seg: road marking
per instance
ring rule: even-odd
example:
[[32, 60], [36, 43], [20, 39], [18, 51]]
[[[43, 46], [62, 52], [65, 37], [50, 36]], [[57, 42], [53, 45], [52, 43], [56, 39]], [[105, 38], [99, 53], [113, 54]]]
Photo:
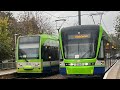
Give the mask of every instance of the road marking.
[[118, 61], [105, 73], [105, 74], [103, 78], [104, 79], [106, 79], [108, 75], [108, 74], [114, 67], [118, 62]]

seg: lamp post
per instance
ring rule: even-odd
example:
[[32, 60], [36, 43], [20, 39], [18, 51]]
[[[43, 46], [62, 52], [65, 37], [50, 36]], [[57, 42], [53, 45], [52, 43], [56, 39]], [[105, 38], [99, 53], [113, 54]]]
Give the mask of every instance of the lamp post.
[[15, 36], [15, 48], [16, 46], [16, 40], [17, 42], [16, 37], [16, 36], [19, 34], [14, 34]]
[[[15, 33], [14, 35], [15, 37], [15, 50], [16, 52], [16, 40], [17, 42], [16, 38], [17, 40], [16, 36], [20, 34]], [[15, 55], [16, 57], [16, 54], [14, 51]]]
[[81, 24], [81, 11], [78, 11], [78, 22], [80, 26]]

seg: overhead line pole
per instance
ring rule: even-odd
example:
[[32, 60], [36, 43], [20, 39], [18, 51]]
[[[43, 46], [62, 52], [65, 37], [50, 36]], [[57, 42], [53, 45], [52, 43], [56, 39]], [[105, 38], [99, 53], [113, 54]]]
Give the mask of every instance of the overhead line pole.
[[78, 11], [78, 24], [81, 25], [81, 11]]

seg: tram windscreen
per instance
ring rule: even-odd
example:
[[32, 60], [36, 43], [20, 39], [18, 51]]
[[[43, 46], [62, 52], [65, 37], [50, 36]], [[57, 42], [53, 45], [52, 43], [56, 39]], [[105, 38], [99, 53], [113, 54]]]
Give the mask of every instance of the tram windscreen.
[[25, 37], [20, 37], [19, 40], [19, 45], [18, 49], [19, 47], [18, 51], [18, 55], [19, 59], [23, 59], [23, 56], [26, 55], [27, 57], [27, 59], [38, 59], [39, 57], [39, 45], [40, 37], [38, 36], [27, 36]]
[[63, 30], [61, 31], [62, 41], [63, 46], [64, 56], [66, 59], [72, 59], [77, 58], [75, 59], [80, 58], [94, 58], [96, 54], [97, 47], [98, 37], [99, 30], [98, 29], [94, 29], [94, 31], [92, 28], [88, 29], [84, 29], [84, 31], [81, 27], [81, 29], [77, 28], [73, 28], [75, 29]]

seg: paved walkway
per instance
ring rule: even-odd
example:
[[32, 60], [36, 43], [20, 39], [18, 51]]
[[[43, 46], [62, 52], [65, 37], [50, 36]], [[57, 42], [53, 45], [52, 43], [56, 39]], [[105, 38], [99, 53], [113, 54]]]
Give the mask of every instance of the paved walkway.
[[103, 79], [120, 79], [120, 60], [116, 62], [112, 67], [112, 68], [107, 71]]
[[11, 69], [9, 70], [0, 70], [0, 75], [2, 75], [11, 74], [16, 72], [16, 69]]

